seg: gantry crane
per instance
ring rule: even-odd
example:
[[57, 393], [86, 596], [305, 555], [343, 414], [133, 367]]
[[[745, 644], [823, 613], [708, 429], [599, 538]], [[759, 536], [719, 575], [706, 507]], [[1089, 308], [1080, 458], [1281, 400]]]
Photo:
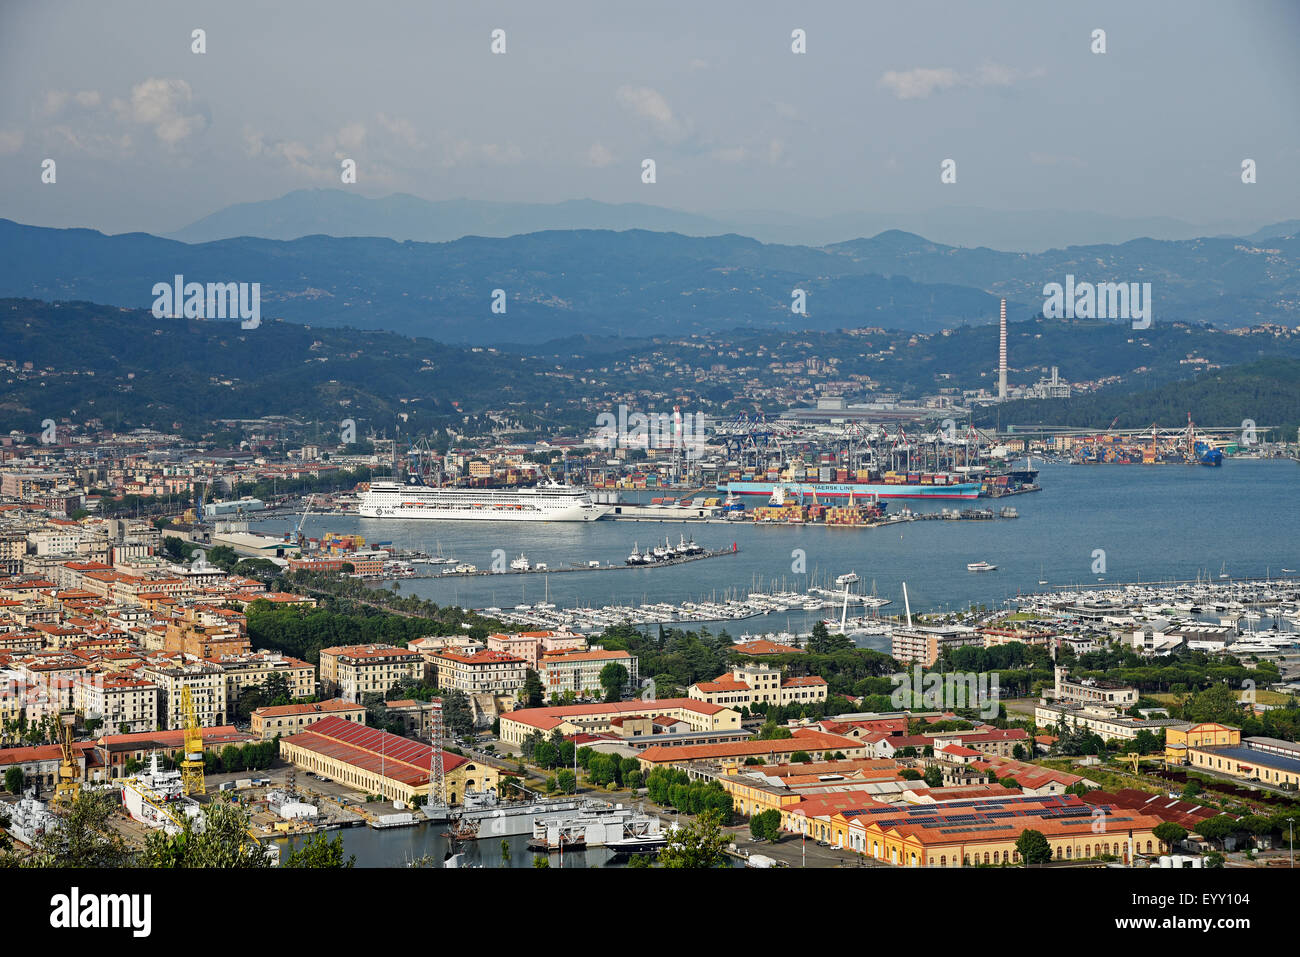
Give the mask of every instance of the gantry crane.
[[181, 700], [181, 710], [184, 723], [183, 744], [184, 752], [181, 764], [183, 793], [189, 795], [206, 793], [203, 754], [203, 740], [189, 684], [182, 687]]

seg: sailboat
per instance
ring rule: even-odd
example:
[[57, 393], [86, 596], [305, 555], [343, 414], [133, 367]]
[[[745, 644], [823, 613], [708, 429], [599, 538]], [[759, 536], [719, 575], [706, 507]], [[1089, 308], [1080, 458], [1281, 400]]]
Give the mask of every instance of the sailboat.
[[543, 611], [550, 611], [556, 608], [555, 604], [549, 602], [549, 574], [544, 577], [545, 588], [544, 601], [534, 606], [536, 610]]
[[1040, 563], [1040, 579], [1038, 582], [1039, 585], [1045, 585], [1049, 582], [1045, 579], [1043, 565], [1044, 564]]

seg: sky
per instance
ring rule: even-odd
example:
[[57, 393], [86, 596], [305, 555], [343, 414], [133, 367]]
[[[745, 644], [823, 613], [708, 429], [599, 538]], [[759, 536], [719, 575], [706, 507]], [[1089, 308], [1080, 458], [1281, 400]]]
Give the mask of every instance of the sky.
[[[1300, 216], [1300, 6], [1294, 2], [905, 2], [525, 2], [173, 2], [74, 3], [61, 0], [5, 0], [0, 5], [0, 217], [38, 225], [166, 233], [233, 203], [270, 199], [299, 188], [339, 186], [342, 160], [356, 160], [356, 190], [369, 197], [404, 192], [431, 199], [555, 202], [576, 198], [646, 203], [706, 214], [767, 210], [816, 218], [849, 211], [896, 212], [958, 207], [1174, 218], [1215, 229], [1250, 228]], [[941, 183], [941, 163], [955, 160], [956, 182]], [[1257, 183], [1241, 182], [1245, 159], [1255, 160]], [[656, 182], [641, 182], [645, 158], [656, 161]], [[193, 30], [205, 30], [206, 53], [193, 53]], [[492, 53], [492, 31], [504, 30], [505, 54]], [[795, 29], [806, 32], [806, 53], [791, 51]], [[41, 182], [45, 159], [55, 160], [55, 183]], [[1105, 30], [1106, 53], [1092, 52], [1097, 29]]]

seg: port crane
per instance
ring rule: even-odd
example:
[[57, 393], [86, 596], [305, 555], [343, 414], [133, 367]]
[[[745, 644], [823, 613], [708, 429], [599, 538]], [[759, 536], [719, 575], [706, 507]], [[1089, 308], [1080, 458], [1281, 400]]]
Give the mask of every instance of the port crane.
[[56, 804], [70, 806], [80, 792], [80, 781], [77, 766], [74, 757], [72, 743], [76, 716], [74, 711], [62, 711], [57, 731], [61, 756], [54, 800]]
[[314, 501], [314, 492], [307, 499], [306, 505], [295, 530], [293, 539], [300, 549], [304, 542], [302, 531], [305, 522]]
[[758, 468], [775, 454], [779, 464], [784, 461], [785, 453], [782, 439], [787, 443], [791, 440], [790, 430], [776, 423], [769, 422], [762, 412], [752, 416], [747, 412], [741, 412], [716, 427], [715, 434], [725, 447], [728, 459], [738, 459], [743, 465], [752, 458], [753, 468]]
[[181, 711], [184, 724], [183, 739], [183, 759], [181, 763], [182, 779], [182, 792], [187, 795], [206, 794], [206, 788], [204, 775], [203, 740], [190, 687], [186, 685], [182, 687], [181, 700]]

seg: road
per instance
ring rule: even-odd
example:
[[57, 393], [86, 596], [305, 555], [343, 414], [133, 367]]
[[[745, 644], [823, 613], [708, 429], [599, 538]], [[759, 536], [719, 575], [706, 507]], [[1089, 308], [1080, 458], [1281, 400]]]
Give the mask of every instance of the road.
[[740, 826], [723, 829], [732, 835], [738, 851], [743, 856], [749, 854], [766, 856], [782, 862], [791, 867], [827, 868], [840, 867], [888, 867], [889, 865], [850, 851], [831, 847], [821, 847], [815, 841], [809, 840], [805, 842], [795, 835], [785, 835], [776, 843], [751, 840], [748, 822]]

